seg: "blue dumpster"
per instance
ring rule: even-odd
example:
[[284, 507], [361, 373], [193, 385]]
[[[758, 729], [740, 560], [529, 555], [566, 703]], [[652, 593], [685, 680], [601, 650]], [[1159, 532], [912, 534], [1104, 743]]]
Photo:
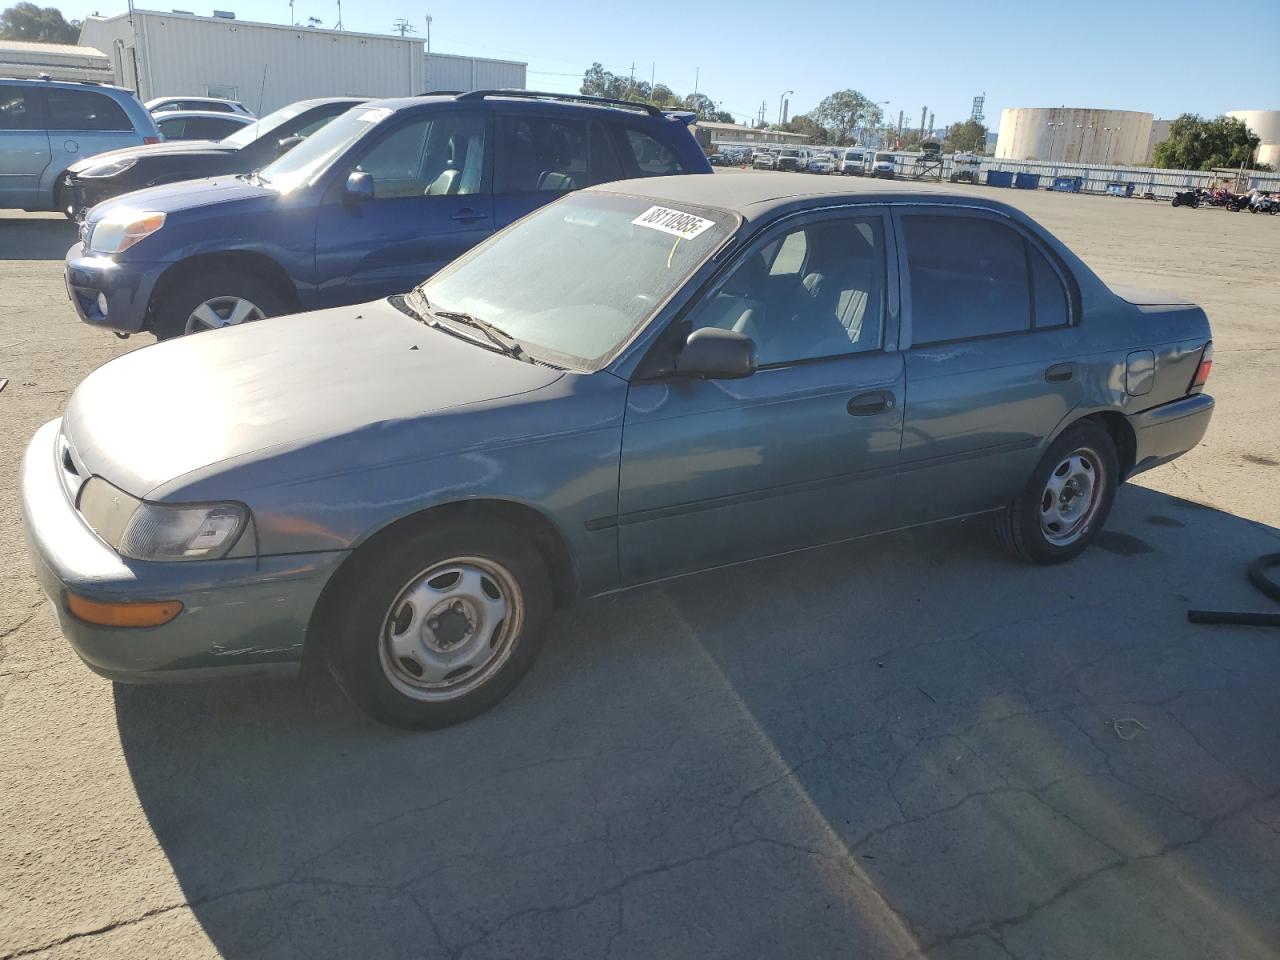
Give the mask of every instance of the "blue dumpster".
[[1040, 175], [1024, 172], [1020, 172], [1015, 175], [1013, 186], [1019, 189], [1029, 189], [1034, 190], [1039, 188]]
[[1114, 181], [1106, 184], [1106, 194], [1111, 196], [1132, 197], [1135, 187], [1134, 182], [1124, 182]]
[[1014, 176], [1012, 172], [1004, 171], [993, 171], [986, 171], [986, 182], [988, 186], [999, 187], [1012, 187]]
[[1083, 184], [1083, 178], [1079, 176], [1056, 176], [1050, 189], [1054, 191], [1076, 193], [1082, 192]]

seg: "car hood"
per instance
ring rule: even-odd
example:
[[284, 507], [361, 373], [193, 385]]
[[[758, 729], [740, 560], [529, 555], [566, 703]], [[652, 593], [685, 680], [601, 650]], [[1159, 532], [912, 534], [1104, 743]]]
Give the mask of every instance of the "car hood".
[[77, 174], [90, 167], [98, 165], [105, 161], [127, 157], [142, 160], [154, 157], [170, 157], [180, 155], [204, 155], [234, 153], [238, 148], [218, 141], [183, 140], [163, 142], [156, 144], [127, 147], [98, 153], [76, 162], [68, 168], [71, 173]]
[[87, 469], [135, 497], [146, 497], [173, 481], [216, 464], [244, 461], [340, 436], [378, 424], [418, 420], [441, 411], [513, 397], [546, 386], [564, 375], [557, 369], [518, 361], [418, 322], [385, 300], [366, 304], [295, 315], [168, 341], [118, 357], [89, 375], [73, 393], [62, 425], [66, 438]]
[[137, 190], [106, 201], [94, 207], [88, 218], [89, 225], [96, 223], [114, 211], [122, 208], [169, 213], [220, 203], [279, 196], [278, 192], [265, 185], [251, 182], [240, 177], [229, 175], [202, 179], [181, 181]]

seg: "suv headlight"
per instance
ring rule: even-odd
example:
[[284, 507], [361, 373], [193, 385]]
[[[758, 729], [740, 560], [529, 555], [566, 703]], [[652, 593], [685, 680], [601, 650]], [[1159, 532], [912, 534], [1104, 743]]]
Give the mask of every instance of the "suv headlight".
[[223, 558], [234, 550], [247, 524], [249, 515], [247, 508], [237, 503], [171, 505], [150, 503], [130, 496], [98, 477], [93, 477], [85, 485], [79, 497], [79, 511], [96, 533], [122, 555], [133, 559], [155, 561], [185, 561]]
[[90, 235], [91, 252], [107, 254], [114, 254], [122, 252], [163, 227], [167, 215], [162, 212], [144, 212], [125, 208], [113, 212], [93, 223]]
[[136, 157], [123, 157], [115, 159], [102, 161], [101, 163], [91, 163], [82, 170], [74, 172], [76, 178], [103, 178], [115, 176], [132, 168], [138, 162]]

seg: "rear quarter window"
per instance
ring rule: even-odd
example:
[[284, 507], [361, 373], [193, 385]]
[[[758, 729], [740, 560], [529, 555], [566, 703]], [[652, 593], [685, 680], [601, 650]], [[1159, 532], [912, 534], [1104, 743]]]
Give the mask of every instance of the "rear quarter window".
[[0, 130], [29, 130], [42, 128], [36, 93], [29, 88], [14, 86], [2, 86], [0, 90]]
[[108, 96], [96, 92], [56, 89], [47, 89], [46, 96], [49, 128], [55, 130], [132, 131], [133, 125], [120, 105]]
[[622, 151], [633, 176], [659, 176], [683, 174], [685, 169], [673, 150], [646, 132], [630, 127], [624, 127], [621, 136]]

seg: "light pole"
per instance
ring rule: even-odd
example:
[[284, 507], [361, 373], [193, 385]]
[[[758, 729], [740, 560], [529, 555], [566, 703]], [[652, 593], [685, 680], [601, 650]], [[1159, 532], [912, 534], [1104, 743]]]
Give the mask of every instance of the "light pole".
[[786, 97], [794, 93], [794, 90], [788, 90], [781, 93], [779, 104], [778, 123], [780, 127], [783, 122], [783, 107]]
[[1103, 131], [1109, 133], [1106, 151], [1104, 157], [1104, 163], [1109, 165], [1111, 151], [1114, 135], [1118, 128], [1112, 127], [1102, 127]]
[[[1087, 140], [1088, 134], [1082, 132], [1080, 149], [1078, 153], [1078, 162], [1086, 163], [1090, 162], [1087, 158], [1089, 155], [1085, 148], [1085, 144], [1089, 141]], [[1085, 131], [1092, 131], [1095, 126], [1092, 122], [1087, 124], [1076, 124], [1075, 129]]]
[[1050, 121], [1045, 125], [1052, 130], [1051, 142], [1048, 159], [1051, 163], [1053, 161], [1056, 143], [1056, 139], [1059, 130], [1065, 125], [1063, 121]]
[[430, 39], [432, 18], [428, 13], [425, 17], [426, 31], [426, 56], [424, 62], [424, 89], [429, 93], [431, 89], [429, 77], [430, 71], [430, 63], [431, 41]]

